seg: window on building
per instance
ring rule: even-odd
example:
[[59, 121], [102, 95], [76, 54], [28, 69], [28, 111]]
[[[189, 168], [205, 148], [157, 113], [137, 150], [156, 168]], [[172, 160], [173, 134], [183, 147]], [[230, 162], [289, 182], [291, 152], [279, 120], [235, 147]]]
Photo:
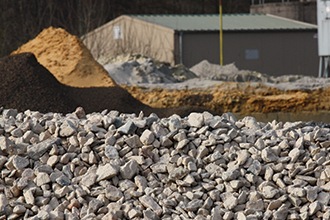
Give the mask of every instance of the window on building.
[[245, 52], [245, 59], [248, 60], [258, 60], [259, 58], [259, 50], [257, 49], [246, 49]]
[[122, 39], [123, 38], [123, 34], [120, 26], [117, 25], [113, 27], [113, 35], [114, 39]]

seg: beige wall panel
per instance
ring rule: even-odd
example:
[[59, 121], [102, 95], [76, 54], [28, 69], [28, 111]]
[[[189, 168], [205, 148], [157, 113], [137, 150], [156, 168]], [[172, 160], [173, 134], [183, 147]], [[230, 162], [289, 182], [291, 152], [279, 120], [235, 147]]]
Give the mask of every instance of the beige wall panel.
[[84, 37], [84, 42], [91, 51], [96, 60], [100, 60], [116, 56], [122, 54], [137, 53], [148, 56], [159, 61], [174, 64], [174, 31], [170, 29], [155, 25], [136, 19], [126, 16], [122, 16], [102, 27], [95, 30]]

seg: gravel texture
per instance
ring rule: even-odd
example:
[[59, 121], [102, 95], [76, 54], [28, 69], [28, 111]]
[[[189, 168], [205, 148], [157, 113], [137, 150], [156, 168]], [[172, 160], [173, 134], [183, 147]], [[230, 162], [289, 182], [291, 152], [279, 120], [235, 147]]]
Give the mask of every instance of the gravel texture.
[[237, 121], [232, 114], [214, 115], [207, 112], [190, 114], [184, 118], [174, 114], [166, 118], [160, 118], [155, 114], [123, 114], [117, 111], [106, 111], [86, 114], [82, 108], [77, 108], [75, 112], [64, 115], [57, 113], [41, 113], [34, 111], [19, 112], [14, 109], [2, 109], [0, 119], [0, 215], [2, 219], [196, 219], [330, 219], [330, 155], [330, 127], [325, 124], [294, 122], [276, 122], [262, 123], [250, 116]]

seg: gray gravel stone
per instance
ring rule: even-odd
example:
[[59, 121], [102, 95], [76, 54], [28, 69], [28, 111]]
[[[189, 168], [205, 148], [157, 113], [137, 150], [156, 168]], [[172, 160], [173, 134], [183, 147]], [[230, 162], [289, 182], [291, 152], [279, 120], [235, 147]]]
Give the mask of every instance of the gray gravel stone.
[[162, 213], [162, 209], [155, 201], [151, 196], [145, 195], [141, 197], [139, 197], [139, 202], [140, 200], [141, 204], [147, 208], [151, 208], [149, 209], [153, 210], [159, 217]]
[[60, 139], [58, 138], [51, 138], [49, 139], [48, 139], [39, 143], [32, 145], [30, 145], [27, 149], [27, 153], [30, 158], [36, 160], [40, 158], [46, 151], [50, 150], [53, 144], [56, 144], [60, 142]]
[[113, 177], [117, 175], [118, 171], [119, 172], [117, 168], [110, 164], [104, 164], [106, 165], [101, 165], [97, 168], [96, 173], [96, 182], [100, 182], [99, 181], [108, 179]]
[[139, 168], [138, 164], [135, 160], [131, 160], [129, 161], [122, 166], [120, 168], [120, 173], [122, 177], [122, 178], [126, 179], [130, 179], [134, 177], [134, 175], [135, 175], [139, 172]]
[[29, 160], [27, 158], [19, 156], [13, 156], [13, 161], [12, 159], [13, 166], [16, 168], [14, 169], [21, 170], [28, 166], [29, 164]]

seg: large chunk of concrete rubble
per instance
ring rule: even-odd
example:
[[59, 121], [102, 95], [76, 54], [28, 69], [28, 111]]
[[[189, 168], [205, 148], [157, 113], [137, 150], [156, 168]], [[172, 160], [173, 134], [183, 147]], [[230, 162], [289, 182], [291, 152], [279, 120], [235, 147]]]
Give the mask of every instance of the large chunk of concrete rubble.
[[[274, 121], [267, 123], [260, 123], [251, 116], [238, 120], [228, 112], [220, 116], [207, 113], [192, 113], [184, 119], [175, 114], [167, 118], [159, 118], [154, 113], [148, 116], [131, 114], [121, 114], [115, 111], [106, 111], [84, 115], [81, 110], [65, 115], [54, 113], [43, 114], [31, 111], [19, 112], [5, 109], [0, 116], [0, 135], [7, 139], [0, 142], [0, 219], [129, 219], [133, 218], [154, 219], [330, 219], [330, 156], [329, 152], [330, 140], [330, 125], [298, 122], [286, 123]], [[75, 125], [75, 132], [70, 132], [63, 135], [60, 131], [72, 126], [68, 121]], [[123, 132], [122, 127], [129, 122], [133, 128]], [[33, 132], [34, 136], [30, 139], [22, 138], [28, 132]], [[32, 127], [26, 127], [27, 122], [40, 128], [34, 131]], [[17, 135], [16, 129], [21, 129], [22, 133]]]

